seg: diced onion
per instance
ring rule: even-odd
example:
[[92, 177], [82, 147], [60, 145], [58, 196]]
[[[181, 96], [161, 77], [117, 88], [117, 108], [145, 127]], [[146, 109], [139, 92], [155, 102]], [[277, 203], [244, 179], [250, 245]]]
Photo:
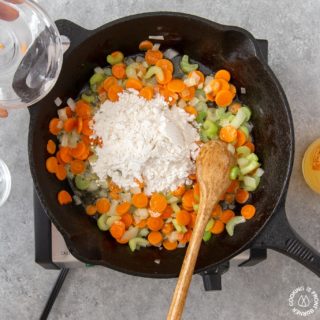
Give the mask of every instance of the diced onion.
[[179, 53], [175, 50], [170, 48], [166, 50], [165, 49], [164, 56], [165, 58], [170, 59], [170, 60], [179, 55]]
[[187, 87], [191, 87], [196, 85], [197, 83], [195, 79], [191, 77], [186, 79], [185, 78], [184, 82]]
[[203, 89], [204, 84], [202, 83], [200, 83], [197, 88], [199, 89]]
[[96, 67], [95, 69], [94, 67], [94, 72], [99, 74], [103, 74], [104, 72], [104, 70], [100, 67]]
[[73, 112], [74, 111], [75, 111], [76, 104], [74, 100], [72, 98], [68, 98], [67, 103], [67, 104]]
[[187, 104], [183, 99], [180, 99], [177, 105], [178, 105], [179, 108], [184, 108], [188, 105]]
[[68, 134], [64, 133], [61, 139], [61, 146], [63, 147], [67, 147], [69, 144], [69, 138]]
[[63, 127], [63, 121], [60, 120], [57, 125], [58, 130], [59, 129], [62, 129]]
[[210, 85], [209, 84], [204, 87], [204, 91], [207, 95], [208, 94], [213, 91], [212, 90], [212, 89]]
[[149, 35], [149, 37], [147, 38], [154, 40], [164, 40], [164, 36], [162, 35]]
[[81, 205], [82, 203], [82, 202], [79, 196], [75, 195], [74, 194], [73, 198], [75, 205]]
[[156, 259], [153, 261], [157, 264], [160, 264], [160, 259]]
[[205, 79], [204, 85], [206, 86], [207, 85], [214, 79], [212, 76], [207, 76]]
[[259, 177], [260, 177], [264, 174], [264, 170], [260, 168], [258, 168], [256, 172], [256, 176]]
[[191, 106], [195, 106], [199, 101], [200, 100], [196, 97], [195, 97], [191, 99], [189, 103]]
[[143, 67], [148, 68], [149, 66], [147, 62], [145, 61], [142, 62]]
[[246, 94], [246, 88], [242, 87], [240, 89], [241, 94]]
[[67, 114], [66, 113], [66, 109], [64, 108], [62, 108], [57, 111], [59, 119], [62, 121], [66, 121], [68, 118]]
[[228, 149], [230, 153], [235, 154], [235, 148], [232, 144], [228, 144], [227, 149]]
[[62, 104], [62, 100], [58, 97], [54, 100], [55, 105], [58, 107]]
[[149, 213], [151, 217], [155, 218], [160, 217], [162, 213], [153, 211], [151, 210], [149, 210]]
[[153, 51], [155, 51], [159, 50], [160, 46], [160, 43], [155, 43], [152, 48]]

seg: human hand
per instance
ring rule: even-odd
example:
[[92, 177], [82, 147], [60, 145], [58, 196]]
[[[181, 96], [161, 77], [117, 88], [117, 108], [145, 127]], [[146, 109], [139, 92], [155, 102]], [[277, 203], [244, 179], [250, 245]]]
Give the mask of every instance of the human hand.
[[[12, 21], [18, 18], [19, 16], [19, 12], [10, 6], [5, 4], [2, 2], [0, 2], [0, 19], [8, 21]], [[6, 109], [0, 108], [0, 118], [4, 118], [8, 116], [8, 113]], [[19, 4], [24, 2], [24, 0], [5, 0], [6, 2], [15, 4]]]

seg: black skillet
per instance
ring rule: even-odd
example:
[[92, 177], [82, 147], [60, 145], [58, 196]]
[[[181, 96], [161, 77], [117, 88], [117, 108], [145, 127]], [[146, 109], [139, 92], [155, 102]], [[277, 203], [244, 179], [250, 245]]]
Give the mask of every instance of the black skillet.
[[[241, 96], [242, 101], [253, 109], [254, 137], [256, 143], [257, 153], [262, 161], [265, 174], [257, 191], [253, 194], [252, 202], [257, 208], [257, 215], [245, 224], [237, 226], [234, 237], [230, 237], [226, 234], [214, 237], [206, 244], [202, 244], [195, 272], [200, 272], [228, 260], [249, 247], [274, 249], [295, 259], [320, 276], [320, 257], [318, 252], [306, 244], [289, 225], [285, 212], [285, 201], [294, 155], [294, 137], [293, 124], [290, 109], [284, 93], [278, 81], [264, 60], [256, 41], [251, 34], [241, 28], [225, 26], [194, 16], [180, 13], [158, 12], [131, 16], [114, 21], [92, 31], [86, 30], [66, 20], [56, 22], [61, 34], [71, 39], [71, 46], [65, 54], [63, 66], [59, 79], [50, 94], [30, 109], [31, 118], [29, 132], [29, 160], [36, 191], [47, 214], [62, 234], [72, 254], [77, 258], [87, 263], [102, 265], [126, 273], [139, 276], [162, 278], [177, 277], [186, 249], [179, 249], [172, 252], [155, 248], [148, 248], [132, 253], [127, 246], [119, 245], [108, 235], [99, 231], [94, 221], [85, 214], [82, 207], [71, 205], [61, 207], [57, 201], [56, 195], [61, 188], [71, 190], [67, 182], [60, 182], [46, 171], [45, 162], [47, 157], [46, 144], [49, 138], [48, 125], [50, 119], [56, 115], [55, 97], [59, 97], [65, 102], [68, 97], [75, 97], [91, 75], [94, 67], [105, 64], [105, 56], [113, 50], [121, 50], [126, 55], [137, 53], [137, 44], [151, 35], [163, 35], [162, 48], [173, 48], [194, 58], [214, 70], [224, 68], [229, 70], [238, 89], [242, 87], [246, 88], [246, 94]], [[160, 264], [155, 264], [154, 259], [160, 259]]]

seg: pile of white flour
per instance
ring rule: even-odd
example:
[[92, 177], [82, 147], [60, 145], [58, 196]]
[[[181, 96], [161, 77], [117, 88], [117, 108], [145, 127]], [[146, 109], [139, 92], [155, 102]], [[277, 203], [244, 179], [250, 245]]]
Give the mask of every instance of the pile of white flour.
[[145, 181], [145, 193], [150, 194], [157, 191], [162, 192], [176, 189], [181, 184], [188, 183], [188, 175], [196, 169], [194, 161], [199, 148], [195, 142], [201, 140], [197, 130], [192, 124], [194, 117], [174, 105], [171, 109], [160, 94], [148, 102], [134, 91], [129, 90], [120, 94], [118, 102], [105, 101], [95, 115], [93, 127], [95, 135], [102, 139], [103, 146], [96, 149], [98, 160], [91, 165], [101, 181], [109, 176], [118, 185], [127, 190], [132, 187], [137, 187], [134, 178]]

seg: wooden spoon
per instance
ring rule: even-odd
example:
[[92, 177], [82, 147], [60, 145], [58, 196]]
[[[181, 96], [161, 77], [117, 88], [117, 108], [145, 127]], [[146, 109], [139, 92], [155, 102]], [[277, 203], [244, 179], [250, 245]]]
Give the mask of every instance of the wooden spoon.
[[177, 320], [181, 319], [188, 291], [194, 270], [205, 228], [210, 218], [213, 209], [230, 184], [229, 176], [230, 168], [235, 164], [235, 159], [228, 149], [227, 144], [221, 141], [212, 140], [204, 145], [201, 149], [196, 161], [197, 177], [200, 187], [200, 202], [197, 217], [193, 231], [186, 253], [175, 290], [167, 317], [167, 320]]

